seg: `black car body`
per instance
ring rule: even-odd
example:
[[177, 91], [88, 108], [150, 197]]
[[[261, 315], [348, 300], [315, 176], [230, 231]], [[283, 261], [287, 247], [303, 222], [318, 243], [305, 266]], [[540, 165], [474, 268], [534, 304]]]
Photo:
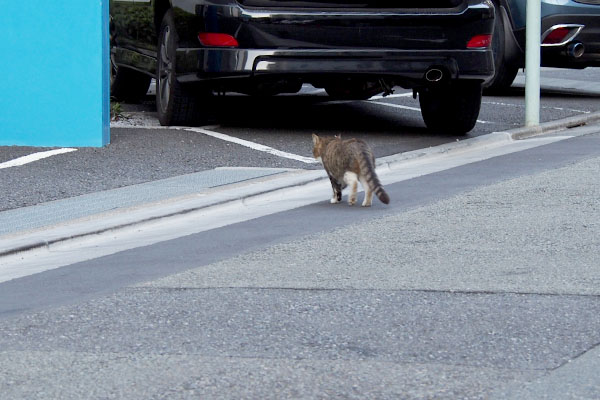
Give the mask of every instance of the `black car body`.
[[[600, 66], [600, 0], [541, 0], [541, 65], [545, 67], [572, 68], [577, 69]], [[511, 85], [519, 69], [525, 66], [526, 20], [526, 0], [493, 0], [497, 13], [493, 42], [493, 49], [496, 62], [494, 78], [487, 83], [491, 90], [503, 90]]]
[[157, 109], [162, 125], [196, 123], [202, 118], [202, 107], [213, 92], [234, 92], [265, 95], [298, 92], [304, 82], [325, 89], [333, 98], [364, 99], [378, 93], [389, 93], [394, 85], [413, 89], [419, 93], [425, 122], [431, 128], [463, 133], [473, 128], [479, 112], [482, 83], [493, 75], [493, 58], [490, 45], [494, 18], [494, 7], [486, 0], [111, 0], [111, 57], [114, 67], [113, 96], [134, 98], [147, 89], [148, 77], [157, 78]]

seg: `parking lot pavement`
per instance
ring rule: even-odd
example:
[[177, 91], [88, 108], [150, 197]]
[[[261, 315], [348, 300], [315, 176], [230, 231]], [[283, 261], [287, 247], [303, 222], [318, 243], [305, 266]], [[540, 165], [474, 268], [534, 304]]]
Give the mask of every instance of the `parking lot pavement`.
[[[481, 119], [495, 123], [480, 123], [472, 134], [464, 137], [451, 137], [426, 131], [418, 111], [395, 108], [415, 101], [408, 96], [373, 100], [386, 105], [363, 103], [322, 104], [300, 99], [280, 102], [279, 108], [269, 108], [280, 116], [271, 120], [265, 110], [256, 113], [248, 112], [227, 124], [192, 129], [185, 127], [176, 129], [152, 128], [115, 128], [111, 129], [112, 143], [103, 149], [79, 148], [75, 151], [46, 158], [20, 166], [0, 169], [0, 184], [12, 190], [3, 192], [0, 204], [0, 211], [35, 205], [41, 203], [164, 179], [224, 167], [319, 169], [319, 165], [281, 156], [281, 153], [311, 159], [311, 132], [326, 135], [340, 134], [367, 140], [378, 158], [453, 142], [517, 127], [522, 119], [521, 97], [485, 98]], [[544, 122], [577, 115], [590, 115], [594, 98], [574, 98], [577, 102], [572, 109], [562, 104], [563, 97], [554, 97], [544, 102], [549, 102], [542, 115]], [[50, 149], [0, 147], [0, 166], [10, 164], [20, 157], [33, 155]], [[303, 113], [294, 112], [294, 106]]]
[[[484, 96], [478, 124], [468, 136], [456, 137], [426, 131], [421, 117], [418, 102], [411, 93], [398, 87], [392, 96], [376, 96], [369, 101], [343, 102], [330, 101], [323, 91], [308, 87], [300, 96], [278, 96], [258, 102], [245, 96], [216, 97], [214, 101], [222, 103], [213, 125], [194, 130], [184, 127], [169, 130], [158, 126], [153, 98], [149, 96], [142, 104], [123, 104], [123, 112], [127, 118], [113, 122], [110, 145], [100, 149], [79, 148], [69, 153], [56, 155], [16, 167], [12, 165], [22, 157], [36, 156], [46, 151], [55, 149], [6, 146], [0, 148], [0, 185], [12, 190], [3, 192], [0, 205], [2, 211], [194, 173], [226, 167], [318, 169], [319, 165], [279, 156], [283, 153], [311, 159], [311, 133], [326, 135], [341, 134], [346, 137], [357, 137], [369, 142], [377, 158], [440, 145], [517, 127], [524, 122], [523, 91], [518, 82], [504, 96]], [[542, 71], [542, 96], [541, 121], [546, 122], [576, 116], [586, 116], [598, 111], [597, 100], [600, 94], [594, 77], [598, 69], [568, 71], [551, 69]], [[548, 86], [548, 81], [563, 89], [558, 91]], [[579, 93], [583, 82], [586, 94]], [[580, 82], [577, 88], [571, 87], [573, 82]]]

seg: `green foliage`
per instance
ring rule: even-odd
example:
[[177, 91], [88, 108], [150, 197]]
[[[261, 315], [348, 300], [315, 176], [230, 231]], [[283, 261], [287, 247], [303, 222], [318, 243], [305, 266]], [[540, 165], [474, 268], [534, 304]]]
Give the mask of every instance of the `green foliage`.
[[111, 116], [111, 121], [117, 121], [124, 118], [124, 116], [122, 112], [122, 108], [121, 103], [117, 102], [111, 102], [110, 112]]
[[113, 7], [112, 13], [117, 32], [127, 32], [127, 37], [150, 43], [156, 42], [156, 34], [154, 30], [154, 25], [152, 12], [152, 8], [145, 5], [140, 5], [136, 4], [132, 5], [119, 4], [119, 7]]

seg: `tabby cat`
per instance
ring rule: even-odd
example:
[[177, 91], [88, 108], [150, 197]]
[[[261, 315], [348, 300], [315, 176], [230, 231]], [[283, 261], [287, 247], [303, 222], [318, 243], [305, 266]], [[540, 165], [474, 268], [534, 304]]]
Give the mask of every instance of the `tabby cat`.
[[313, 154], [316, 159], [321, 161], [329, 177], [333, 190], [333, 196], [330, 203], [340, 203], [342, 196], [342, 190], [347, 186], [351, 187], [348, 201], [348, 205], [355, 205], [357, 198], [357, 186], [359, 180], [366, 193], [362, 205], [366, 207], [371, 206], [373, 193], [385, 204], [389, 204], [390, 199], [379, 180], [375, 171], [375, 159], [371, 149], [364, 141], [357, 139], [342, 140], [340, 136], [330, 137], [320, 137], [313, 133]]

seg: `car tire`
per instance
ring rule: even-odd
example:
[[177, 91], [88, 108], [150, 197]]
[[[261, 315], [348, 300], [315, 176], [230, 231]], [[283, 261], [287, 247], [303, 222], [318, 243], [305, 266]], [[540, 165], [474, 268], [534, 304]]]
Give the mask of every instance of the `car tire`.
[[497, 11], [494, 23], [494, 30], [492, 38], [492, 49], [494, 60], [495, 73], [492, 79], [485, 84], [484, 89], [484, 94], [494, 94], [506, 91], [512, 84], [518, 72], [518, 67], [509, 63], [506, 58], [506, 50], [504, 22], [503, 14], [500, 10], [498, 4], [494, 2]]
[[[176, 52], [179, 41], [172, 10], [169, 10], [162, 19], [158, 45], [158, 57], [156, 81], [156, 104], [159, 122], [162, 126], [183, 125], [195, 125], [202, 122], [201, 113], [202, 91], [194, 91], [178, 82], [176, 75]], [[208, 92], [203, 93], [208, 96]]]
[[129, 68], [119, 67], [111, 60], [111, 68], [110, 95], [112, 99], [129, 103], [137, 103], [141, 101], [147, 93], [151, 82], [151, 77], [142, 73], [136, 71]]
[[482, 97], [482, 91], [481, 84], [477, 82], [453, 82], [453, 83], [436, 87], [429, 87], [419, 91], [419, 101], [421, 108], [422, 117], [427, 127], [431, 130], [453, 135], [463, 135], [472, 130], [477, 121], [481, 105]]

